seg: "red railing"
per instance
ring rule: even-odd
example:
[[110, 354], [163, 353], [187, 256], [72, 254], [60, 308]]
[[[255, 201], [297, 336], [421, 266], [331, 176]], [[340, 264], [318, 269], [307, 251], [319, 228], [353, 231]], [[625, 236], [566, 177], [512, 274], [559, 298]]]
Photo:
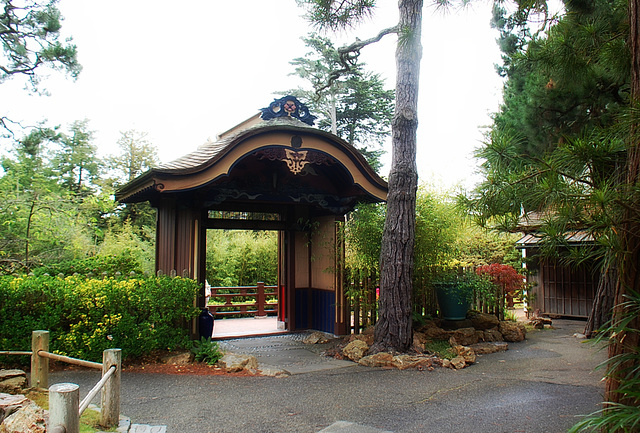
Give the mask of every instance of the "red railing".
[[[209, 310], [215, 317], [234, 316], [250, 316], [263, 317], [269, 314], [277, 314], [278, 310], [278, 299], [277, 286], [267, 286], [263, 283], [259, 282], [256, 286], [226, 287], [212, 287], [211, 292], [210, 305], [207, 306]], [[268, 296], [276, 299], [267, 302]], [[232, 291], [229, 293], [219, 293], [222, 291]], [[224, 301], [224, 305], [219, 303]], [[217, 303], [212, 305], [211, 302]]]

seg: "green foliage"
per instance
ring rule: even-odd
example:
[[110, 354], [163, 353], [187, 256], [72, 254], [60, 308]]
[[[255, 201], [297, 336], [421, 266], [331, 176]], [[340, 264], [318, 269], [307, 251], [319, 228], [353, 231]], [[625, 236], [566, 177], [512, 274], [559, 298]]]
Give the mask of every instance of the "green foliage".
[[346, 265], [348, 269], [369, 272], [376, 272], [379, 265], [380, 250], [385, 214], [385, 206], [382, 204], [359, 204], [349, 215], [345, 227]]
[[296, 67], [295, 74], [311, 83], [312, 91], [300, 88], [286, 92], [308, 100], [309, 107], [318, 117], [318, 127], [336, 134], [357, 148], [365, 157], [374, 170], [381, 169], [380, 157], [383, 153], [381, 146], [390, 134], [395, 95], [393, 90], [384, 90], [384, 81], [380, 75], [365, 71], [365, 64], [352, 63], [350, 70], [346, 72], [340, 61], [340, 56], [331, 40], [313, 33], [303, 39], [307, 47], [313, 49], [303, 57], [295, 59], [290, 63]]
[[204, 362], [210, 365], [216, 364], [224, 355], [220, 349], [217, 342], [211, 340], [210, 338], [202, 337], [201, 340], [195, 340], [192, 342], [192, 346], [191, 350], [194, 354], [196, 361], [200, 362]]
[[[621, 395], [620, 403], [607, 403], [605, 408], [591, 414], [570, 429], [568, 433], [589, 432], [636, 432], [640, 427], [640, 366], [640, 350], [638, 346], [628, 347], [629, 350], [617, 356], [608, 359], [601, 367], [606, 367], [606, 376], [619, 381], [620, 385], [616, 391]], [[636, 292], [631, 292], [622, 306], [624, 313], [617, 324], [611, 323], [599, 332], [597, 338], [593, 339], [593, 344], [599, 344], [608, 338], [613, 339], [617, 335], [624, 333], [639, 334], [640, 330], [632, 323], [637, 323], [637, 319], [640, 315], [640, 295]]]
[[0, 83], [15, 76], [26, 76], [35, 91], [40, 80], [39, 71], [47, 68], [65, 71], [75, 78], [82, 69], [76, 58], [76, 46], [71, 44], [67, 40], [64, 44], [59, 41], [62, 17], [54, 0], [45, 2], [30, 0], [25, 0], [18, 2], [11, 0], [2, 0], [0, 8], [0, 38], [3, 54], [0, 66]]
[[267, 285], [277, 285], [277, 233], [272, 231], [207, 230], [207, 281], [214, 287], [254, 286], [259, 282], [263, 282]]
[[446, 359], [450, 360], [456, 357], [457, 355], [447, 340], [430, 340], [425, 345], [425, 350], [426, 352], [437, 356], [441, 359]]
[[101, 361], [103, 350], [114, 347], [121, 348], [125, 357], [137, 357], [155, 350], [185, 347], [189, 340], [187, 325], [199, 312], [192, 306], [199, 285], [191, 279], [160, 277], [126, 279], [118, 278], [91, 279], [83, 277], [70, 277], [62, 278], [45, 276], [16, 278], [6, 276], [0, 278], [0, 315], [3, 319], [0, 323], [0, 346], [5, 350], [25, 350], [30, 347], [31, 331], [36, 330], [47, 330], [51, 332], [50, 351], [70, 356], [95, 361]]
[[[155, 227], [146, 226], [140, 229], [133, 226], [129, 221], [125, 221], [122, 225], [114, 225], [106, 231], [103, 242], [99, 245], [98, 252], [98, 256], [106, 256], [127, 257], [130, 262], [135, 264], [140, 267], [141, 271], [148, 274], [153, 274], [155, 271]], [[129, 271], [139, 272], [136, 268]], [[119, 271], [124, 275], [126, 271]]]
[[110, 276], [115, 276], [117, 272], [124, 276], [126, 276], [132, 273], [138, 274], [142, 273], [141, 264], [131, 255], [129, 251], [125, 251], [117, 255], [103, 255], [80, 259], [65, 261], [59, 263], [46, 265], [32, 270], [32, 273], [36, 276], [41, 276], [45, 274], [52, 276], [57, 276], [62, 273], [65, 276], [70, 276], [76, 274], [87, 276], [91, 274], [94, 276], [100, 277], [105, 273]]
[[328, 0], [297, 0], [298, 4], [307, 10], [307, 14], [306, 18], [313, 24], [320, 28], [327, 28], [333, 30], [338, 30], [347, 28], [352, 26], [357, 22], [362, 21], [370, 16], [375, 5], [375, 0], [344, 0], [339, 2]]

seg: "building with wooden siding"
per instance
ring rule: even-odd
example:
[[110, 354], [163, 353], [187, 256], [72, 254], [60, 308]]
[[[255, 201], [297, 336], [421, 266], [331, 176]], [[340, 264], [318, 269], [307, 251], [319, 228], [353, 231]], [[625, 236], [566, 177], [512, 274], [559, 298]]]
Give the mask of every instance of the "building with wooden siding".
[[115, 197], [122, 203], [149, 202], [157, 211], [156, 270], [168, 274], [172, 271], [196, 279], [204, 285], [197, 302], [200, 307], [204, 307], [204, 287], [206, 259], [206, 229], [278, 230], [279, 319], [286, 330], [311, 328], [339, 334], [347, 333], [350, 317], [346, 306], [342, 275], [344, 248], [340, 235], [340, 227], [347, 213], [361, 202], [381, 202], [386, 199], [387, 185], [371, 168], [363, 157], [353, 146], [336, 136], [311, 126], [312, 120], [305, 107], [293, 97], [288, 96], [274, 102], [262, 112], [219, 136], [216, 141], [209, 141], [193, 152], [172, 162], [153, 168], [119, 189]]
[[[521, 238], [517, 243], [517, 248], [522, 250], [528, 270], [527, 281], [530, 292], [532, 296], [528, 311], [539, 310], [541, 314], [564, 317], [581, 318], [587, 318], [591, 312], [601, 273], [595, 264], [585, 263], [579, 266], [569, 265], [560, 259], [543, 257], [539, 254], [541, 238], [534, 233], [530, 233]], [[587, 243], [592, 242], [592, 238], [585, 232], [578, 230], [565, 234], [567, 248], [579, 248]]]

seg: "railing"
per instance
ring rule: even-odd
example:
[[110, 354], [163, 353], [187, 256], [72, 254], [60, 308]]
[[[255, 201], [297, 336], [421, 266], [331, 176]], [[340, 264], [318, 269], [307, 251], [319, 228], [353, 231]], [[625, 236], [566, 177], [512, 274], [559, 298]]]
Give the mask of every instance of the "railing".
[[80, 366], [102, 370], [102, 378], [80, 403], [79, 398], [79, 386], [71, 383], [56, 384], [49, 387], [49, 433], [79, 433], [79, 418], [95, 396], [101, 391], [101, 419], [100, 424], [106, 427], [118, 426], [120, 411], [121, 349], [108, 349], [103, 352], [103, 363], [98, 363], [59, 355], [49, 352], [49, 331], [32, 331], [32, 351], [0, 351], [0, 355], [31, 355], [31, 387], [47, 388], [49, 378], [49, 359]]
[[[211, 287], [211, 300], [215, 302], [224, 302], [224, 304], [212, 304], [207, 306], [210, 312], [216, 317], [233, 316], [247, 316], [264, 317], [270, 314], [277, 314], [278, 304], [277, 286], [266, 286], [260, 281], [256, 286], [228, 287]], [[277, 300], [267, 302], [267, 297], [275, 297]], [[232, 293], [218, 293], [222, 291], [232, 291]]]

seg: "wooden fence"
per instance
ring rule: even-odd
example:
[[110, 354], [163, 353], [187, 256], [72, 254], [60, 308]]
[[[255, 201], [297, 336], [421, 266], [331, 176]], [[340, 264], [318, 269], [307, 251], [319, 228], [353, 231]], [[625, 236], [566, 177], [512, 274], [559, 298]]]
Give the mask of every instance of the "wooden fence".
[[278, 308], [278, 299], [277, 286], [265, 286], [263, 282], [258, 282], [256, 286], [216, 287], [211, 287], [211, 296], [208, 307], [209, 311], [216, 317], [234, 316], [235, 317], [251, 316], [260, 317], [277, 314]]
[[[375, 324], [377, 320], [378, 310], [379, 283], [376, 274], [369, 276], [357, 275], [348, 280], [347, 298], [351, 314], [351, 332], [356, 334]], [[417, 278], [414, 284], [413, 293], [413, 316], [437, 318], [440, 313], [435, 290], [428, 280]], [[474, 295], [471, 308], [477, 311], [496, 315], [500, 320], [504, 320], [504, 313], [506, 304], [505, 297], [500, 288], [496, 288], [495, 298], [497, 302], [490, 303], [483, 301]]]
[[49, 359], [90, 368], [102, 370], [102, 378], [92, 389], [83, 400], [79, 402], [79, 386], [71, 383], [56, 384], [49, 387], [49, 416], [48, 431], [52, 433], [79, 433], [79, 418], [89, 405], [92, 399], [101, 391], [101, 419], [100, 424], [105, 427], [113, 427], [119, 424], [120, 409], [121, 349], [108, 349], [103, 352], [103, 362], [99, 363], [63, 356], [49, 352], [49, 331], [32, 331], [32, 351], [0, 351], [0, 355], [31, 355], [31, 375], [30, 379], [32, 387], [47, 388], [49, 380]]

